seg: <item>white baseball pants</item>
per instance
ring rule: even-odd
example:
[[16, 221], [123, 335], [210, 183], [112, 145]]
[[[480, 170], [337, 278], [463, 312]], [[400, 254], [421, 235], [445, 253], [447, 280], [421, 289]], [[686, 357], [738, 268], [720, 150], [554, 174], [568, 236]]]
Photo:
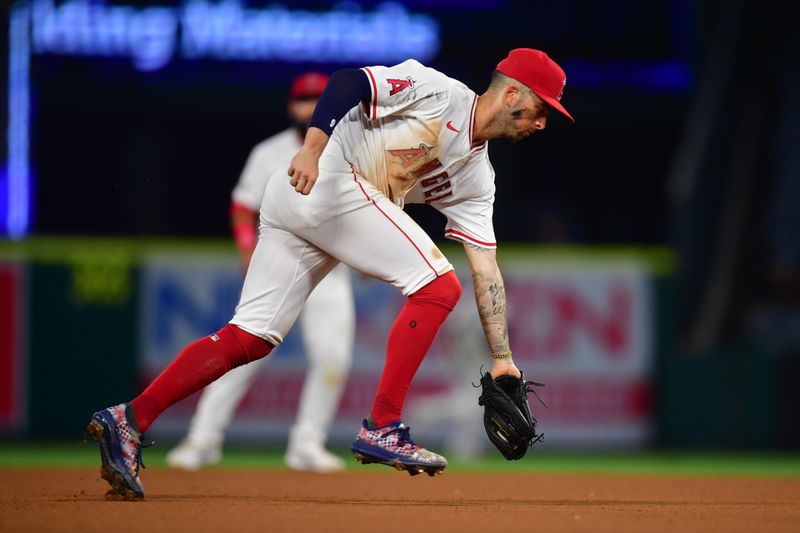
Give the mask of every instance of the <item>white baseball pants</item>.
[[318, 180], [310, 194], [305, 196], [298, 193], [288, 183], [288, 176], [276, 173], [269, 181], [261, 208], [260, 236], [246, 276], [240, 301], [231, 323], [278, 346], [296, 320], [312, 290], [340, 261], [365, 274], [390, 283], [408, 296], [453, 268], [429, 237], [407, 214], [345, 163], [333, 158], [322, 159]]
[[[296, 421], [291, 431], [290, 441], [323, 448], [343, 390], [352, 360], [355, 325], [355, 313], [350, 270], [344, 265], [339, 265], [325, 277], [311, 294], [301, 315], [302, 338], [308, 363], [308, 370], [301, 395]], [[191, 422], [188, 437], [191, 442], [204, 447], [221, 447], [228, 427], [240, 402], [249, 388], [265, 358], [232, 370], [204, 389]]]

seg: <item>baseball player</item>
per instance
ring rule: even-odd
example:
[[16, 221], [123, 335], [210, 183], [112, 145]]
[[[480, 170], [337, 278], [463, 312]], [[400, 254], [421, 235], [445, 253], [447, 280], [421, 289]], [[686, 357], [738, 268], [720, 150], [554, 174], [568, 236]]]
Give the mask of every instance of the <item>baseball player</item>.
[[416, 444], [402, 420], [402, 409], [410, 383], [440, 327], [460, 297], [461, 287], [450, 263], [426, 233], [401, 209], [405, 202], [426, 202], [446, 216], [446, 237], [463, 243], [472, 274], [477, 306], [492, 363], [490, 378], [522, 377], [511, 356], [506, 317], [506, 295], [497, 261], [492, 218], [495, 183], [487, 149], [489, 139], [504, 138], [517, 142], [545, 128], [551, 108], [572, 119], [560, 102], [566, 79], [563, 71], [546, 53], [532, 49], [514, 49], [497, 66], [487, 90], [479, 96], [463, 84], [411, 59], [392, 67], [378, 66], [336, 71], [315, 109], [304, 144], [289, 164], [289, 184], [278, 174], [268, 183], [261, 209], [260, 235], [233, 319], [224, 328], [185, 347], [168, 367], [134, 400], [95, 412], [87, 430], [99, 441], [103, 476], [121, 498], [141, 498], [144, 494], [139, 476], [142, 435], [163, 410], [234, 368], [265, 356], [284, 339], [313, 288], [340, 262], [397, 287], [407, 298], [389, 334], [385, 365], [369, 417], [364, 422], [351, 449], [358, 460], [389, 465], [413, 474], [424, 471], [432, 475], [446, 468], [447, 459]]
[[[308, 373], [302, 390], [296, 422], [291, 430], [285, 460], [288, 467], [299, 471], [334, 472], [344, 470], [344, 461], [325, 449], [324, 444], [339, 401], [352, 358], [355, 316], [349, 269], [341, 263], [325, 277], [310, 295], [301, 317], [303, 341], [309, 364]], [[328, 81], [328, 75], [312, 72], [297, 77], [291, 85], [287, 111], [293, 126], [263, 141], [253, 149], [232, 195], [231, 220], [234, 237], [246, 272], [257, 240], [258, 214], [268, 179], [278, 170], [286, 170], [292, 157], [300, 148], [316, 104]], [[255, 363], [237, 368], [206, 387], [200, 399], [187, 436], [166, 458], [167, 464], [175, 468], [194, 470], [220, 461], [224, 434], [232, 419], [235, 411], [258, 371], [259, 365]], [[337, 344], [329, 345], [328, 339], [338, 339]]]

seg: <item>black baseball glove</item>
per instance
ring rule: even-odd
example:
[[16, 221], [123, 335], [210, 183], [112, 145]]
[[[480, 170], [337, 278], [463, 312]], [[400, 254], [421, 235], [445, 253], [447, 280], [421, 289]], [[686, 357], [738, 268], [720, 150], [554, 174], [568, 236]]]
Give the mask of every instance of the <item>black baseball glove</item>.
[[503, 376], [493, 379], [489, 372], [485, 372], [479, 381], [482, 391], [477, 403], [484, 408], [484, 426], [489, 438], [507, 460], [517, 460], [523, 457], [530, 447], [543, 439], [543, 434], [536, 434], [536, 419], [532, 417], [526, 393], [531, 392], [542, 402], [529, 385], [544, 386], [540, 383], [525, 380], [524, 375], [519, 378], [511, 376]]

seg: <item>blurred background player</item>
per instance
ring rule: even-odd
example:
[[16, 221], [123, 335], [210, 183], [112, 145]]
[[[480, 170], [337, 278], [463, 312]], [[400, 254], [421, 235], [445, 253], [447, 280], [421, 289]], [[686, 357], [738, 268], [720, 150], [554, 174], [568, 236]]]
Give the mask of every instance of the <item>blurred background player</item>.
[[[290, 432], [285, 460], [289, 468], [302, 471], [331, 472], [344, 470], [344, 461], [324, 448], [328, 431], [335, 414], [351, 363], [355, 322], [353, 297], [349, 269], [341, 263], [318, 285], [307, 302], [301, 317], [302, 336], [309, 367], [300, 400], [296, 422]], [[268, 179], [278, 169], [288, 167], [291, 158], [300, 148], [316, 104], [328, 81], [328, 75], [312, 72], [297, 77], [291, 85], [287, 111], [293, 126], [257, 144], [252, 150], [239, 180], [233, 191], [230, 214], [233, 233], [245, 273], [258, 236], [258, 213]], [[166, 456], [167, 464], [175, 468], [194, 470], [220, 462], [225, 432], [236, 410], [258, 371], [260, 365], [256, 363], [239, 367], [208, 386], [203, 392], [186, 438]]]

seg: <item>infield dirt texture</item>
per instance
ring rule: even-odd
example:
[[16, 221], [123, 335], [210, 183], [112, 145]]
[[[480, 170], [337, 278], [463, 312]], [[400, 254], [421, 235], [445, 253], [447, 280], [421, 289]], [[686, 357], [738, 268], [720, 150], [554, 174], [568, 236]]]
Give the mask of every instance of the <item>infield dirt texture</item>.
[[542, 532], [581, 531], [780, 532], [800, 531], [800, 477], [679, 476], [623, 474], [484, 473], [451, 471], [433, 479], [423, 475], [412, 478], [379, 465], [334, 475], [301, 474], [278, 470], [210, 470], [197, 473], [174, 472], [163, 468], [149, 468], [142, 477], [148, 499], [137, 502], [116, 502], [103, 499], [108, 486], [99, 479], [98, 468], [0, 468], [0, 532], [78, 531], [83, 532], [234, 532], [377, 531], [382, 532], [453, 531], [531, 531]]

